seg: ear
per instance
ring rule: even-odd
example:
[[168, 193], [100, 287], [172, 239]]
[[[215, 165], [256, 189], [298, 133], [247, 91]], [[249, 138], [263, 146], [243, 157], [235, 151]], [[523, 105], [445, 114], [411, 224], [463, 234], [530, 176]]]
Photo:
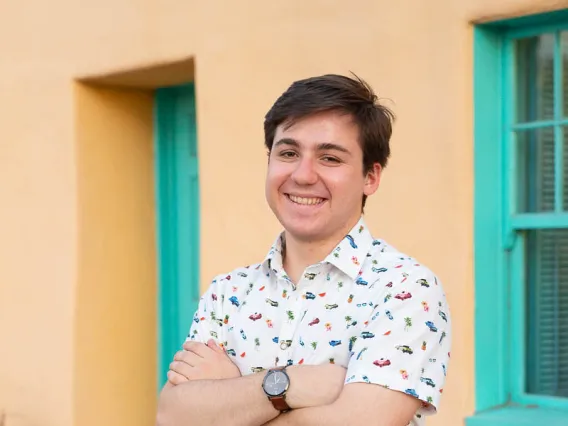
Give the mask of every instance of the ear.
[[368, 171], [365, 180], [364, 190], [363, 191], [364, 195], [369, 196], [376, 192], [379, 186], [382, 172], [382, 166], [378, 163], [374, 163], [372, 169]]

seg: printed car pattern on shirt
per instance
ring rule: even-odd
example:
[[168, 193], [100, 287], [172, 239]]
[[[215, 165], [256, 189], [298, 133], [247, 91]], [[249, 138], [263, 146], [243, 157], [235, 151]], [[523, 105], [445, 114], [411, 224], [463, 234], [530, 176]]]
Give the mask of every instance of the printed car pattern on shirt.
[[212, 337], [224, 347], [243, 375], [282, 365], [337, 363], [347, 368], [346, 383], [361, 382], [373, 383], [411, 395], [423, 401], [423, 406], [411, 424], [422, 425], [422, 414], [433, 413], [438, 406], [443, 389], [450, 356], [451, 334], [450, 314], [441, 283], [429, 269], [412, 258], [402, 254], [382, 240], [373, 239], [362, 217], [357, 224], [323, 261], [307, 268], [297, 286], [289, 279], [282, 266], [283, 233], [279, 236], [262, 263], [238, 269], [230, 273], [217, 276], [201, 299], [187, 339], [205, 342]]

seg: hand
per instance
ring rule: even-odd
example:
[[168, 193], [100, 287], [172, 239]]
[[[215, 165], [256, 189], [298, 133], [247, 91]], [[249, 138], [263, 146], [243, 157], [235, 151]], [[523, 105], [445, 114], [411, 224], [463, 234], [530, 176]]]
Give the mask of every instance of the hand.
[[224, 350], [217, 345], [212, 338], [206, 344], [190, 341], [184, 343], [183, 350], [176, 353], [174, 357], [174, 361], [170, 364], [170, 370], [167, 375], [168, 381], [175, 385], [192, 380], [214, 380], [241, 377], [240, 370], [231, 360]]
[[291, 366], [287, 368], [287, 372], [290, 378], [290, 388], [287, 394], [286, 399], [291, 408], [302, 408], [313, 407], [331, 404], [338, 398], [344, 387], [346, 369], [336, 364], [323, 364], [321, 365], [301, 365]]

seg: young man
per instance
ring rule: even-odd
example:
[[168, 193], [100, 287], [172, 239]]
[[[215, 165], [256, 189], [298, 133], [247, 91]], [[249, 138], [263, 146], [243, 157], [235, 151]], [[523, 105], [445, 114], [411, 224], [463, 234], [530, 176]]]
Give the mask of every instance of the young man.
[[372, 238], [362, 215], [366, 199], [377, 190], [382, 172], [387, 163], [393, 115], [379, 103], [371, 88], [364, 81], [331, 74], [295, 82], [275, 103], [265, 118], [265, 143], [269, 153], [266, 186], [266, 200], [284, 228], [263, 262], [217, 276], [202, 298], [183, 349], [175, 355], [160, 399], [157, 423], [162, 426], [185, 425], [397, 425], [423, 425], [425, 414], [434, 413], [438, 407], [450, 355], [450, 315], [441, 283], [428, 268], [379, 239]]

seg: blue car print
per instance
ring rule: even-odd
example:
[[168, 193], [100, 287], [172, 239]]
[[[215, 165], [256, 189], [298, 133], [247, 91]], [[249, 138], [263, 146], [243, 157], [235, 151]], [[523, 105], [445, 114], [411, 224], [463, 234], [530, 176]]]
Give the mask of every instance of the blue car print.
[[329, 342], [330, 346], [335, 347], [341, 345], [341, 340], [333, 340]]
[[237, 297], [236, 296], [232, 296], [229, 298], [229, 302], [230, 301], [232, 305], [239, 307], [240, 304]]
[[370, 383], [370, 381], [366, 375], [363, 375], [362, 378], [366, 383]]
[[247, 338], [247, 337], [243, 329], [240, 329], [240, 333], [243, 340], [246, 340]]
[[358, 247], [355, 242], [352, 236], [348, 235], [346, 237], [348, 240], [352, 248], [357, 249]]
[[414, 397], [417, 398], [419, 397], [415, 390], [413, 389], [407, 389], [406, 388], [405, 393]]
[[305, 299], [309, 300], [313, 300], [317, 297], [312, 293], [310, 292], [306, 292], [305, 297]]
[[421, 376], [420, 381], [433, 388], [435, 387], [435, 383], [429, 378], [422, 377]]
[[373, 338], [376, 336], [374, 334], [368, 331], [365, 331], [361, 333], [361, 337], [364, 339]]
[[437, 328], [436, 327], [432, 321], [429, 321], [425, 322], [425, 323], [429, 329], [433, 332], [437, 332]]
[[232, 356], [236, 356], [236, 353], [234, 349], [228, 349], [226, 352], [227, 354]]
[[447, 322], [447, 318], [446, 314], [442, 311], [441, 310], [438, 312], [441, 318], [446, 322]]
[[356, 281], [356, 284], [361, 285], [368, 285], [368, 282], [364, 280], [360, 277], [358, 277]]
[[387, 271], [388, 269], [383, 267], [381, 268], [371, 267], [373, 268], [371, 268], [373, 272], [378, 273], [382, 273]]
[[391, 320], [393, 320], [393, 317], [390, 311], [387, 310], [385, 313], [387, 317]]

